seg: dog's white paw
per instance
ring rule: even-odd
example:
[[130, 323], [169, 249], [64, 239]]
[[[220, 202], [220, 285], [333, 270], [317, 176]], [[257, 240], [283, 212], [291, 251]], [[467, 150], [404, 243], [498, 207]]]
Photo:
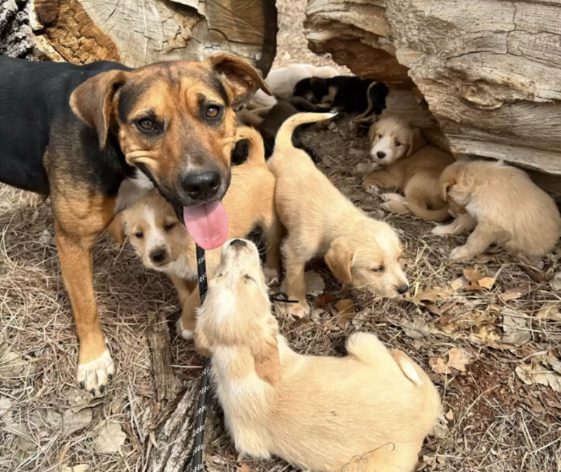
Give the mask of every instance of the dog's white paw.
[[397, 193], [385, 193], [380, 195], [380, 197], [383, 201], [388, 202], [388, 201], [405, 202], [405, 197]]
[[470, 257], [469, 251], [467, 250], [465, 246], [458, 246], [451, 251], [449, 258], [453, 261], [457, 261], [462, 260], [469, 259]]
[[450, 225], [437, 225], [431, 229], [431, 234], [441, 236], [448, 235], [453, 233], [453, 227]]
[[302, 318], [307, 317], [310, 313], [310, 308], [308, 304], [296, 303], [287, 303], [286, 311], [288, 315], [297, 318]]
[[103, 394], [108, 383], [113, 377], [115, 370], [114, 363], [108, 349], [106, 349], [98, 358], [86, 363], [78, 364], [77, 373], [77, 379], [81, 387], [92, 394], [95, 397], [100, 396]]
[[268, 267], [264, 267], [263, 271], [265, 278], [266, 284], [269, 286], [276, 284], [278, 284], [280, 280], [280, 277], [279, 270]]
[[371, 195], [377, 195], [380, 193], [380, 189], [377, 185], [371, 184], [363, 184], [363, 190], [367, 193]]
[[381, 208], [389, 212], [396, 214], [410, 214], [410, 210], [408, 206], [405, 201], [393, 200], [390, 199], [382, 204]]
[[190, 340], [193, 339], [194, 331], [186, 328], [184, 328], [181, 317], [179, 318], [176, 323], [176, 328], [178, 333], [182, 338], [186, 340]]

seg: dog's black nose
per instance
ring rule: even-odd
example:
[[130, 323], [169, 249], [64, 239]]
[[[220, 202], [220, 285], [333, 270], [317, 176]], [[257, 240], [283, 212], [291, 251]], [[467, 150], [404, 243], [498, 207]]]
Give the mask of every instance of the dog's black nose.
[[230, 242], [230, 246], [237, 247], [243, 247], [247, 246], [247, 245], [246, 241], [239, 239], [235, 239]]
[[404, 294], [409, 290], [409, 286], [406, 284], [405, 284], [398, 287], [397, 290], [399, 294]]
[[151, 251], [149, 256], [152, 262], [156, 264], [160, 264], [164, 262], [167, 258], [167, 253], [166, 249], [162, 248], [157, 248]]
[[386, 154], [385, 152], [381, 151], [377, 151], [376, 156], [380, 159], [381, 159], [385, 158]]
[[216, 195], [220, 187], [221, 180], [218, 172], [214, 171], [204, 171], [206, 172], [190, 173], [184, 176], [181, 183], [183, 188], [187, 194], [193, 201], [202, 202], [209, 200]]

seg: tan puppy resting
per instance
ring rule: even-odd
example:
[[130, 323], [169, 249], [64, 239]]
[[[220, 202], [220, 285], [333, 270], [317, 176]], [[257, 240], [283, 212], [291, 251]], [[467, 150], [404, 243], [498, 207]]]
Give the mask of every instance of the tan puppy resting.
[[258, 458], [270, 458], [273, 454], [303, 469], [314, 471], [342, 471], [411, 472], [415, 467], [424, 437], [433, 429], [440, 411], [440, 399], [436, 389], [422, 369], [404, 353], [396, 350], [390, 351], [371, 333], [356, 333], [350, 336], [346, 346], [348, 353], [346, 357], [308, 356], [295, 353], [279, 333], [277, 321], [272, 314], [266, 286], [255, 244], [244, 240], [232, 240], [223, 245], [221, 263], [210, 282], [206, 300], [200, 309], [194, 338], [197, 348], [211, 357], [212, 374], [218, 399], [224, 411], [225, 422], [239, 452]]
[[315, 165], [305, 151], [293, 147], [291, 138], [293, 130], [300, 124], [314, 122], [333, 117], [328, 113], [299, 113], [285, 121], [277, 134], [274, 153], [267, 163], [277, 179], [275, 197], [276, 210], [280, 220], [289, 233], [282, 246], [286, 273], [286, 289], [288, 298], [299, 302], [286, 305], [288, 313], [298, 317], [309, 314], [309, 306], [306, 300], [306, 287], [304, 278], [305, 264], [315, 256], [323, 256], [332, 273], [340, 281], [385, 297], [395, 297], [408, 291], [408, 283], [399, 263], [402, 250], [398, 236], [388, 224], [370, 218], [341, 193]]
[[561, 218], [556, 205], [552, 198], [534, 184], [526, 173], [519, 169], [499, 162], [476, 160], [463, 160], [455, 163], [447, 168], [440, 177], [440, 186], [443, 197], [449, 201], [457, 217], [451, 224], [435, 226], [432, 232], [436, 234], [457, 234], [474, 229], [463, 246], [456, 247], [450, 254], [451, 260], [468, 259], [484, 252], [493, 242], [500, 245], [513, 254], [522, 254], [532, 257], [542, 257], [555, 246], [561, 234]]
[[[192, 239], [178, 219], [171, 205], [161, 197], [157, 191], [152, 191], [138, 200], [123, 212], [123, 216], [126, 232], [134, 249], [147, 267], [165, 273], [170, 276], [177, 290], [182, 306], [182, 315], [178, 323], [178, 331], [186, 339], [191, 338], [195, 323], [195, 308], [199, 305], [195, 245]], [[238, 128], [236, 140], [249, 139], [249, 155], [247, 161], [238, 166], [232, 167], [232, 181], [223, 201], [229, 220], [229, 237], [246, 237], [257, 225], [262, 228], [266, 237], [267, 249], [265, 266], [269, 277], [274, 278], [279, 276], [280, 260], [279, 246], [281, 234], [281, 227], [277, 219], [274, 207], [274, 195], [275, 179], [265, 163], [262, 138], [255, 130], [246, 127]], [[220, 258], [220, 249], [206, 251], [206, 262], [208, 274], [212, 276]]]
[[384, 189], [391, 188], [403, 192], [405, 196], [395, 193], [382, 194], [381, 198], [386, 201], [381, 207], [391, 212], [403, 214], [412, 214], [425, 220], [436, 221], [443, 221], [449, 218], [447, 203], [441, 197], [438, 185], [440, 175], [446, 166], [455, 161], [451, 155], [429, 144], [423, 139], [419, 130], [413, 128], [405, 119], [397, 117], [386, 117], [373, 124], [369, 133], [371, 148], [370, 156], [373, 162], [356, 168], [361, 173], [369, 173], [363, 179], [363, 187], [368, 190], [379, 187]]

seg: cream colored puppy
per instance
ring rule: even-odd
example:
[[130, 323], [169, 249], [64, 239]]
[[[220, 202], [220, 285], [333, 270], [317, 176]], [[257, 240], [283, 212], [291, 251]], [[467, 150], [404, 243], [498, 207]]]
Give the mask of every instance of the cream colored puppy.
[[[194, 342], [200, 351], [211, 356], [212, 375], [218, 399], [224, 411], [225, 423], [239, 452], [258, 458], [270, 458], [273, 454], [303, 469], [320, 472], [348, 470], [364, 470], [380, 472], [411, 472], [416, 465], [423, 440], [433, 428], [440, 411], [440, 400], [437, 390], [420, 367], [402, 351], [390, 351], [371, 333], [354, 333], [347, 342], [348, 355], [344, 357], [304, 356], [293, 351], [278, 331], [278, 324], [272, 313], [256, 248], [250, 241], [234, 240], [223, 245], [221, 262], [209, 286], [207, 297], [199, 311]], [[352, 469], [352, 460], [360, 460], [360, 468]]]
[[[171, 205], [154, 190], [141, 198], [123, 212], [124, 226], [131, 243], [146, 267], [168, 274], [172, 280], [177, 290], [183, 309], [181, 318], [178, 323], [178, 332], [188, 340], [192, 335], [195, 323], [195, 309], [199, 304], [199, 294], [196, 286], [197, 270], [195, 244], [178, 219]], [[279, 245], [281, 236], [281, 227], [274, 208], [274, 198], [275, 178], [266, 165], [264, 158], [263, 142], [259, 134], [253, 129], [243, 127], [238, 129], [236, 139], [249, 139], [249, 155], [247, 161], [238, 166], [232, 167], [232, 182], [224, 198], [224, 205], [229, 218], [229, 237], [245, 237], [258, 225], [263, 229], [267, 241], [266, 268], [269, 278], [278, 278], [280, 265]], [[220, 259], [220, 249], [206, 251], [207, 274], [212, 275]]]
[[435, 147], [431, 146], [423, 139], [419, 130], [413, 128], [405, 119], [397, 117], [386, 117], [373, 124], [370, 130], [371, 152], [372, 163], [358, 167], [359, 174], [369, 172], [363, 179], [363, 187], [370, 191], [372, 187], [391, 188], [404, 192], [404, 196], [396, 193], [381, 194], [381, 198], [386, 201], [381, 207], [395, 213], [406, 214], [411, 213], [425, 220], [436, 221], [443, 221], [449, 218], [447, 202], [442, 199], [438, 184], [440, 175], [444, 169], [455, 161], [451, 155]]
[[408, 291], [408, 283], [399, 263], [402, 250], [398, 236], [388, 224], [370, 218], [341, 193], [315, 165], [305, 152], [293, 147], [291, 139], [293, 130], [300, 124], [314, 122], [332, 117], [330, 113], [299, 113], [285, 121], [277, 134], [274, 153], [267, 163], [277, 179], [275, 195], [276, 210], [280, 220], [288, 231], [288, 235], [282, 246], [286, 272], [286, 287], [288, 298], [299, 302], [287, 305], [287, 311], [294, 316], [306, 316], [310, 310], [306, 298], [306, 287], [304, 277], [305, 263], [317, 256], [323, 256], [332, 273], [340, 281], [385, 297], [395, 297]]
[[561, 234], [561, 217], [553, 199], [534, 184], [526, 173], [519, 169], [502, 163], [479, 160], [468, 161], [463, 159], [446, 168], [440, 178], [441, 195], [452, 204], [458, 217], [450, 225], [436, 226], [433, 230], [433, 234], [457, 234], [474, 229], [463, 246], [456, 247], [450, 254], [451, 260], [468, 259], [484, 252], [492, 243], [499, 244], [513, 254], [522, 254], [532, 257], [540, 257], [551, 251], [558, 241]]

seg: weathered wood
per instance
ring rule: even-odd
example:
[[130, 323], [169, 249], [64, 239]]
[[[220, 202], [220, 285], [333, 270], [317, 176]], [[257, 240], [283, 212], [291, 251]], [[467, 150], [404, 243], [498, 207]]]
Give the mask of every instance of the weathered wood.
[[134, 67], [164, 60], [187, 59], [192, 60], [201, 59], [216, 51], [229, 51], [249, 60], [266, 74], [272, 64], [276, 51], [277, 20], [274, 0], [152, 0], [147, 2], [132, 0], [30, 0], [4, 0], [0, 5], [0, 52], [2, 52], [2, 30], [6, 31], [4, 36], [17, 35], [7, 41], [19, 45], [5, 51], [11, 55], [21, 57], [36, 57], [59, 61], [64, 60], [75, 63], [84, 63], [96, 60], [113, 60]]
[[[550, 0], [505, 1], [501, 0], [442, 1], [420, 0], [309, 0], [307, 12], [307, 36], [312, 49], [319, 52], [331, 52], [335, 60], [351, 68], [357, 75], [387, 81], [396, 85], [410, 87], [409, 78], [418, 87], [455, 154], [500, 159], [551, 174], [561, 175], [561, 23], [561, 2]], [[384, 59], [379, 65], [372, 64], [381, 53]]]

